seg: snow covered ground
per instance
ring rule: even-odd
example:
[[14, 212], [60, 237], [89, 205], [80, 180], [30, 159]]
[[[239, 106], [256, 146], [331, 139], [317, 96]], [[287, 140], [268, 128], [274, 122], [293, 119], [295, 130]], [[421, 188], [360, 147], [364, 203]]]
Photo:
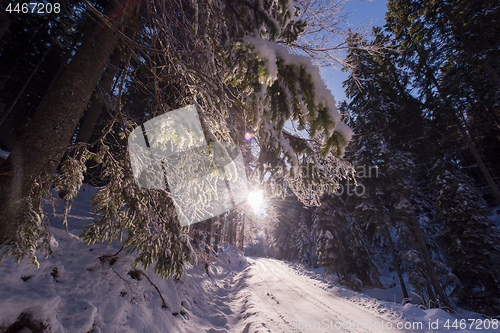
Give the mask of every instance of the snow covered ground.
[[[119, 252], [120, 243], [84, 245], [78, 237], [82, 227], [90, 222], [90, 199], [96, 190], [87, 186], [75, 202], [69, 221], [69, 233], [54, 219], [51, 229], [54, 236], [54, 257], [40, 258], [40, 269], [25, 263], [16, 264], [9, 258], [0, 267], [0, 332], [14, 323], [24, 314], [29, 316], [30, 322], [36, 324], [42, 323], [52, 332], [211, 332], [381, 332], [447, 332], [451, 331], [472, 332], [500, 332], [499, 328], [486, 330], [486, 321], [474, 328], [470, 321], [480, 317], [471, 317], [466, 313], [451, 315], [440, 309], [422, 310], [411, 304], [403, 305], [377, 299], [342, 287], [316, 271], [305, 269], [296, 264], [265, 258], [246, 258], [234, 247], [225, 246], [217, 261], [210, 267], [210, 277], [206, 274], [203, 266], [187, 264], [185, 275], [179, 280], [158, 278], [151, 270], [138, 267], [143, 273], [131, 268], [132, 256]], [[460, 329], [460, 324], [465, 324], [466, 329]], [[23, 332], [30, 332], [26, 327]]]
[[[423, 310], [411, 304], [403, 305], [374, 298], [362, 293], [350, 290], [333, 282], [330, 277], [317, 273], [318, 269], [305, 269], [294, 263], [290, 263], [272, 259], [255, 258], [247, 259], [252, 265], [247, 268], [248, 274], [248, 291], [252, 292], [256, 304], [261, 303], [259, 307], [269, 314], [268, 321], [275, 322], [277, 317], [282, 319], [277, 321], [286, 325], [277, 325], [271, 332], [332, 332], [336, 331], [351, 332], [446, 332], [454, 331], [467, 332], [484, 331], [499, 332], [500, 329], [485, 330], [478, 320], [479, 316], [463, 310], [452, 315], [441, 309]], [[377, 293], [386, 298], [382, 290]], [[262, 295], [268, 295], [267, 301]]]
[[0, 158], [7, 159], [7, 157], [8, 157], [10, 153], [5, 151], [1, 149], [0, 150]]

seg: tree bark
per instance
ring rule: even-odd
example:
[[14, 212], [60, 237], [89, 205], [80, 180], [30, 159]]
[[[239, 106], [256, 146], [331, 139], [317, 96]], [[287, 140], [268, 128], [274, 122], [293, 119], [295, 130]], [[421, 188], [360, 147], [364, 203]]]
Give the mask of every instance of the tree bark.
[[422, 252], [419, 247], [416, 238], [414, 231], [412, 226], [408, 220], [408, 218], [405, 218], [404, 221], [412, 246], [412, 248], [420, 254], [419, 258], [422, 260], [418, 262], [418, 265], [420, 269], [425, 275], [427, 292], [429, 296], [430, 299], [436, 299], [435, 293], [434, 293], [432, 285], [430, 281], [429, 275], [425, 266], [424, 265], [422, 256]]
[[84, 142], [89, 143], [104, 105], [105, 103], [105, 98], [104, 94], [110, 93], [115, 76], [121, 61], [121, 52], [116, 48], [115, 51], [111, 57], [110, 61], [97, 87], [91, 97], [90, 106], [84, 115], [82, 124], [77, 135], [76, 142]]
[[243, 251], [244, 246], [244, 242], [245, 226], [245, 217], [243, 217], [242, 224], [240, 228], [239, 246], [237, 247], [241, 250], [239, 251]]
[[387, 224], [383, 221], [383, 225], [386, 236], [387, 237], [393, 261], [398, 277], [403, 294], [403, 297], [406, 299], [410, 298], [409, 297], [405, 284], [397, 257], [395, 249], [392, 240]]
[[[46, 174], [52, 174], [56, 169], [63, 154], [73, 135], [93, 91], [119, 39], [118, 35], [111, 28], [99, 21], [95, 29], [87, 34], [74, 57], [62, 74], [52, 90], [47, 92], [40, 104], [26, 132], [19, 143], [15, 146], [8, 159], [2, 165], [0, 173], [0, 226], [0, 245], [15, 243], [20, 218], [19, 205], [21, 199], [29, 197], [30, 192], [34, 185], [36, 177]], [[107, 13], [114, 11], [120, 13], [114, 22], [119, 29], [125, 24], [127, 11], [133, 7], [128, 6], [130, 0], [126, 0], [117, 7], [111, 1], [106, 10]]]
[[[411, 246], [415, 251], [420, 253], [419, 257], [423, 260], [418, 262], [418, 265], [421, 271], [425, 274], [426, 282], [427, 293], [428, 293], [430, 299], [436, 299], [436, 297], [432, 287], [428, 272], [422, 261], [424, 261], [422, 257], [422, 252], [419, 248], [415, 235], [413, 228], [409, 222], [407, 217], [403, 219], [403, 220], [408, 233], [408, 237], [410, 238]], [[386, 172], [392, 185], [394, 186], [397, 184], [391, 173], [387, 169]], [[400, 177], [399, 172], [397, 172], [397, 176]]]
[[438, 280], [437, 275], [434, 269], [427, 246], [423, 237], [420, 226], [414, 215], [410, 213], [410, 221], [413, 227], [416, 237], [417, 241], [419, 245], [428, 274], [434, 289], [441, 302], [445, 305], [450, 306], [447, 298]]
[[229, 221], [228, 234], [228, 242], [231, 246], [232, 245], [235, 243], [235, 231], [236, 227], [235, 224], [236, 224], [235, 220], [231, 220]]
[[206, 237], [205, 246], [205, 250], [207, 254], [211, 254], [210, 253], [212, 238], [212, 232], [213, 218], [210, 218], [209, 220], [205, 222], [206, 224], [205, 229]]
[[47, 91], [51, 91], [61, 75], [67, 66], [71, 58], [76, 46], [76, 42], [74, 41], [73, 41], [70, 47], [64, 52], [64, 56], [56, 72], [49, 85], [47, 89]]
[[[420, 225], [415, 216], [415, 213], [412, 206], [410, 206], [410, 211], [408, 215], [409, 220], [412, 228], [415, 235], [418, 246], [422, 255], [426, 270], [433, 288], [439, 300], [446, 306], [450, 306], [447, 297], [444, 292], [440, 284], [436, 273], [424, 238], [421, 231]], [[401, 191], [401, 194], [404, 200], [411, 204], [410, 196], [409, 196], [407, 191], [404, 187]], [[396, 176], [400, 179], [402, 178], [397, 169]], [[411, 230], [408, 231], [411, 233]]]
[[218, 248], [220, 240], [222, 228], [223, 223], [219, 220], [217, 225], [216, 226], [215, 230], [214, 244], [213, 249], [216, 255], [217, 253], [218, 255]]
[[343, 277], [346, 282], [350, 285], [351, 280], [350, 277], [350, 276], [347, 271], [346, 264], [344, 258], [342, 241], [341, 241], [339, 232], [338, 228], [336, 224], [334, 224], [336, 229], [336, 235], [339, 251], [341, 264]]

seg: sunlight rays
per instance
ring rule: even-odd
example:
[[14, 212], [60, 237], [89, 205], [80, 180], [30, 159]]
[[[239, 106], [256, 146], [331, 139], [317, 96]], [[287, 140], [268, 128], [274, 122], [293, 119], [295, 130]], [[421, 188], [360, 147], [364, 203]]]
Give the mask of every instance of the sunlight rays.
[[255, 191], [251, 191], [248, 195], [247, 200], [250, 206], [253, 210], [255, 212], [261, 212], [264, 208], [264, 200], [263, 191], [261, 190], [253, 190]]

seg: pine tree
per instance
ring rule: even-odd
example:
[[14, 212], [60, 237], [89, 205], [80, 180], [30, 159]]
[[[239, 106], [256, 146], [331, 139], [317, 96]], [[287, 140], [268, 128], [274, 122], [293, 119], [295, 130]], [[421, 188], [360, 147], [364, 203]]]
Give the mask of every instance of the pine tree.
[[379, 273], [375, 265], [373, 264], [371, 256], [365, 245], [365, 241], [357, 223], [353, 220], [346, 203], [344, 199], [340, 196], [329, 195], [325, 194], [321, 206], [316, 209], [313, 228], [317, 233], [318, 238], [316, 247], [318, 259], [318, 263], [338, 275], [340, 281], [345, 283], [352, 288], [358, 290], [363, 286], [373, 286], [380, 287]]
[[434, 203], [440, 228], [436, 236], [444, 248], [449, 260], [449, 264], [453, 272], [460, 280], [462, 287], [454, 292], [458, 305], [493, 313], [500, 311], [500, 280], [500, 233], [493, 222], [487, 218], [487, 208], [483, 199], [474, 186], [472, 179], [462, 172], [455, 165], [440, 159], [429, 172], [433, 175], [433, 181], [429, 186], [434, 190]]
[[[102, 165], [102, 180], [105, 185], [94, 199], [95, 223], [86, 227], [82, 236], [86, 242], [111, 241], [125, 234], [124, 243], [129, 251], [138, 251], [138, 261], [148, 266], [154, 263], [156, 271], [163, 276], [179, 274], [182, 261], [194, 256], [187, 243], [185, 230], [170, 225], [175, 222], [172, 200], [166, 190], [160, 193], [135, 188], [126, 150], [126, 136], [141, 122], [188, 104], [196, 104], [208, 141], [232, 142], [238, 145], [246, 130], [255, 133], [259, 154], [255, 168], [262, 170], [278, 170], [268, 180], [285, 175], [300, 182], [297, 171], [300, 162], [316, 163], [318, 153], [308, 148], [307, 140], [291, 135], [284, 130], [285, 121], [292, 119], [313, 135], [322, 136], [322, 151], [341, 156], [350, 136], [350, 131], [341, 121], [333, 98], [320, 79], [319, 72], [307, 57], [294, 55], [283, 45], [290, 45], [303, 32], [304, 22], [295, 19], [295, 9], [288, 0], [261, 3], [251, 2], [199, 2], [187, 1], [165, 1], [157, 10], [128, 6], [110, 23], [98, 8], [86, 2], [87, 7], [100, 21], [97, 30], [90, 31], [50, 93], [46, 95], [30, 125], [31, 130], [12, 152], [6, 165], [25, 163], [24, 173], [21, 177], [22, 191], [14, 196], [2, 198], [2, 216], [0, 226], [1, 244], [13, 244], [9, 253], [21, 258], [29, 254], [36, 261], [35, 250], [47, 249], [36, 244], [48, 244], [48, 229], [40, 203], [51, 186], [69, 193], [65, 198], [69, 200], [77, 194], [87, 159], [91, 158]], [[91, 150], [84, 143], [68, 148], [92, 91], [119, 40], [127, 57], [116, 90], [117, 94], [111, 121], [98, 140], [99, 149]], [[143, 92], [150, 93], [144, 110], [123, 107], [122, 99], [133, 74], [130, 64], [142, 63], [146, 79]], [[7, 208], [20, 212], [4, 203], [18, 199], [27, 207], [23, 222], [12, 214], [5, 214]], [[63, 151], [76, 148], [77, 152], [59, 167], [60, 173], [54, 173]], [[29, 153], [24, 147], [35, 150], [32, 161], [19, 161], [23, 153]], [[2, 182], [9, 185], [13, 178], [4, 175]], [[127, 28], [136, 31], [135, 37], [128, 37]], [[123, 19], [129, 14], [137, 14], [133, 20]], [[92, 67], [84, 61], [92, 59]], [[72, 84], [82, 84], [78, 90]], [[38, 242], [43, 235], [45, 242]]]
[[[120, 15], [137, 14], [136, 19], [108, 21], [97, 7], [85, 2], [88, 8], [103, 24], [90, 32], [50, 93], [46, 95], [30, 125], [31, 130], [12, 152], [5, 165], [12, 166], [24, 162], [24, 173], [21, 178], [22, 190], [19, 196], [2, 199], [1, 244], [21, 244], [11, 252], [21, 258], [29, 253], [33, 256], [39, 236], [48, 234], [43, 212], [34, 197], [41, 198], [51, 185], [63, 190], [66, 185], [69, 200], [75, 195], [85, 168], [85, 160], [91, 158], [102, 164], [104, 186], [93, 202], [97, 217], [95, 223], [84, 229], [85, 242], [111, 241], [123, 234], [128, 234], [124, 241], [130, 251], [139, 251], [139, 260], [147, 266], [156, 260], [156, 269], [163, 274], [178, 274], [179, 262], [192, 255], [185, 248], [184, 230], [160, 228], [160, 221], [171, 219], [171, 200], [166, 192], [159, 194], [133, 188], [133, 179], [126, 149], [126, 136], [141, 122], [188, 104], [195, 104], [198, 108], [206, 138], [210, 141], [239, 143], [245, 131], [256, 133], [259, 154], [255, 168], [262, 170], [279, 170], [268, 178], [270, 182], [281, 174], [300, 182], [297, 171], [300, 162], [316, 162], [318, 153], [308, 148], [307, 140], [291, 135], [284, 130], [285, 121], [292, 119], [313, 135], [321, 135], [323, 151], [341, 155], [350, 137], [350, 131], [341, 121], [333, 98], [320, 79], [319, 72], [307, 57], [291, 54], [284, 45], [291, 45], [303, 31], [304, 22], [295, 19], [295, 9], [288, 0], [261, 3], [251, 2], [197, 2], [187, 1], [165, 1], [157, 11], [128, 5]], [[118, 92], [111, 121], [98, 141], [99, 149], [90, 151], [86, 145], [78, 144], [80, 151], [58, 169], [66, 171], [54, 175], [58, 160], [72, 139], [77, 125], [98, 79], [118, 41], [122, 43], [124, 54], [141, 56], [126, 59], [117, 88]], [[121, 101], [130, 78], [131, 66], [134, 62], [143, 64], [146, 81], [144, 92], [151, 92], [144, 110], [124, 109]], [[18, 199], [29, 207], [23, 223], [13, 214], [5, 214], [8, 201]], [[134, 227], [147, 225], [148, 221], [139, 209], [150, 213], [154, 232], [145, 234]], [[31, 161], [20, 161], [26, 147], [36, 150]], [[156, 250], [153, 246], [159, 239], [167, 243]], [[135, 37], [128, 37], [127, 29], [137, 31]], [[6, 175], [2, 181], [8, 185], [13, 179]], [[156, 200], [161, 200], [163, 208], [158, 210]], [[91, 66], [82, 60], [93, 60]], [[54, 118], [60, 122], [54, 129]], [[72, 84], [82, 84], [77, 90]], [[79, 93], [71, 94], [71, 89]]]
[[[415, 192], [415, 185], [410, 176], [401, 180], [401, 169], [409, 176], [419, 172], [414, 163], [415, 157], [425, 155], [427, 144], [421, 140], [424, 133], [422, 115], [419, 104], [406, 90], [407, 77], [396, 69], [394, 64], [399, 56], [391, 48], [391, 40], [382, 34], [381, 30], [375, 28], [373, 41], [368, 42], [353, 34], [348, 40], [350, 51], [346, 59], [351, 76], [344, 83], [348, 96], [353, 100], [343, 108], [350, 118], [349, 124], [357, 134], [349, 147], [346, 157], [352, 162], [357, 171], [356, 178], [363, 190], [361, 196], [353, 196], [349, 199], [353, 208], [352, 212], [358, 223], [364, 227], [371, 243], [376, 248], [384, 247], [391, 251], [392, 260], [400, 281], [404, 297], [408, 297], [402, 274], [405, 267], [402, 262], [402, 255], [408, 251], [415, 251], [416, 256], [405, 256], [417, 260], [419, 264], [420, 279], [427, 282], [427, 275], [420, 256], [420, 250], [412, 231], [404, 234], [412, 236], [412, 248], [402, 247], [392, 241], [391, 228], [398, 228], [405, 220], [407, 229], [413, 230], [408, 221], [408, 216], [414, 216], [413, 205], [401, 196], [408, 191]], [[363, 45], [367, 43], [386, 46], [386, 51], [381, 54], [368, 53]], [[414, 121], [410, 124], [405, 116], [409, 114]], [[431, 290], [428, 295], [434, 295]]]
[[292, 236], [292, 240], [296, 249], [298, 250], [298, 255], [299, 261], [305, 265], [310, 266], [316, 266], [317, 260], [315, 253], [316, 235], [311, 231], [312, 221], [308, 222], [308, 216], [310, 221], [310, 216], [305, 209], [301, 209], [299, 222]]
[[275, 222], [270, 231], [270, 245], [277, 258], [289, 260], [294, 260], [299, 259], [299, 252], [300, 250], [297, 246], [296, 239], [297, 231], [300, 220], [301, 204], [294, 195], [290, 194], [283, 199], [274, 199], [274, 204], [277, 215]]
[[[67, 1], [61, 8], [61, 12], [50, 15], [22, 15], [7, 12], [5, 7], [1, 7], [3, 14], [7, 16], [7, 22], [10, 22], [10, 28], [0, 41], [0, 144], [4, 150], [11, 151], [14, 145], [18, 141], [44, 95], [53, 85], [54, 80], [60, 73], [70, 57], [76, 43], [81, 41], [81, 34], [88, 29], [89, 23], [82, 20], [82, 12], [75, 9], [76, 5], [74, 1]], [[6, 22], [1, 18], [2, 23]], [[5, 6], [9, 5], [5, 1]]]
[[[401, 269], [409, 271], [412, 284], [422, 293], [435, 300], [436, 296], [441, 302], [448, 303], [441, 283], [448, 283], [446, 267], [438, 260], [438, 249], [432, 246], [431, 233], [427, 232], [429, 219], [426, 213], [429, 209], [427, 194], [420, 189], [421, 178], [425, 176], [425, 163], [434, 153], [426, 133], [422, 104], [409, 94], [407, 86], [410, 81], [409, 75], [395, 66], [403, 60], [393, 49], [393, 41], [376, 27], [372, 43], [379, 43], [387, 47], [387, 52], [380, 54], [369, 54], [363, 47], [357, 48], [367, 42], [353, 34], [349, 39], [350, 51], [347, 58], [352, 74], [344, 84], [352, 100], [346, 108], [352, 119], [349, 123], [358, 134], [352, 142], [347, 157], [360, 169], [359, 180], [363, 185], [365, 195], [360, 198], [353, 198], [354, 212], [360, 223], [366, 227], [371, 240], [385, 233], [385, 237], [380, 240], [389, 245], [396, 270], [401, 263]], [[390, 227], [397, 227], [397, 235], [405, 237], [403, 243], [392, 244]], [[377, 167], [377, 177], [364, 180], [371, 164]], [[402, 263], [396, 248], [407, 263]], [[399, 277], [402, 287], [404, 283], [401, 271]], [[409, 238], [411, 247], [406, 246]], [[407, 115], [413, 120], [410, 124]], [[401, 229], [402, 224], [406, 230]]]
[[[429, 106], [434, 118], [447, 119], [445, 126], [453, 125], [465, 142], [463, 146], [467, 147], [478, 166], [496, 201], [500, 203], [500, 191], [488, 167], [488, 157], [482, 156], [481, 149], [476, 142], [476, 133], [472, 132], [469, 122], [474, 117], [468, 117], [470, 112], [463, 108], [463, 101], [472, 98], [466, 91], [472, 89], [485, 94], [485, 90], [494, 90], [486, 94], [495, 100], [497, 75], [496, 65], [491, 65], [495, 52], [497, 41], [487, 41], [497, 28], [495, 24], [491, 23], [494, 28], [488, 30], [480, 27], [487, 22], [495, 22], [500, 7], [496, 4], [472, 0], [454, 2], [442, 1], [423, 1], [405, 0], [403, 1], [389, 1], [386, 27], [394, 33], [399, 46], [399, 50], [404, 56], [404, 64], [413, 74], [415, 87]], [[450, 83], [450, 77], [443, 81], [442, 73], [447, 73], [442, 66], [450, 63], [466, 67], [455, 72], [454, 81], [463, 81], [473, 73], [478, 73], [479, 68], [487, 75], [490, 85], [474, 85], [469, 82], [465, 85], [469, 89], [446, 89], [443, 83]], [[487, 109], [491, 117], [495, 118], [499, 114], [493, 109]], [[456, 61], [458, 52], [462, 61]], [[473, 102], [469, 110], [476, 109]], [[468, 34], [474, 32], [474, 39]], [[482, 46], [477, 42], [483, 40]], [[469, 74], [462, 76], [465, 71]], [[493, 128], [489, 132], [496, 132]]]
[[[77, 122], [80, 118], [94, 88], [118, 40], [113, 30], [108, 27], [100, 35], [95, 31], [90, 31], [70, 63], [58, 79], [56, 84], [44, 97], [30, 123], [29, 129], [25, 132], [22, 139], [16, 145], [7, 159], [2, 165], [3, 172], [0, 181], [1, 187], [5, 189], [1, 194], [0, 209], [2, 213], [0, 220], [0, 244], [9, 245], [19, 242], [27, 242], [31, 245], [36, 243], [36, 239], [22, 240], [16, 230], [25, 228], [46, 229], [40, 207], [32, 208], [34, 204], [29, 201], [30, 196], [41, 196], [47, 192], [47, 187], [42, 186], [41, 178], [47, 174], [52, 176], [56, 169], [64, 151], [70, 140], [76, 128]], [[24, 257], [26, 253], [20, 252], [17, 256]], [[110, 11], [116, 7], [112, 5], [106, 10]], [[122, 16], [127, 13], [122, 11]]]

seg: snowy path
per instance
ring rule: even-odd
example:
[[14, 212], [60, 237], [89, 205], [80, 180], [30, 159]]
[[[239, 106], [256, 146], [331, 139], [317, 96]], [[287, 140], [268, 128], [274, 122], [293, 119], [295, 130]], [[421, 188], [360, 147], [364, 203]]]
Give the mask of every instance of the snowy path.
[[[184, 275], [179, 279], [163, 279], [155, 275], [151, 268], [137, 267], [146, 273], [157, 288], [146, 279], [140, 279], [130, 274], [135, 255], [120, 252], [121, 244], [117, 242], [109, 244], [97, 243], [87, 246], [77, 236], [92, 219], [90, 202], [97, 189], [88, 187], [79, 194], [68, 220], [70, 232], [65, 232], [58, 219], [53, 219], [51, 228], [54, 256], [39, 256], [40, 268], [27, 264], [27, 259], [18, 265], [12, 260], [5, 260], [0, 267], [0, 331], [17, 322], [22, 314], [31, 316], [32, 322], [44, 324], [54, 333], [101, 333], [116, 332], [139, 333], [204, 333], [357, 332], [402, 332], [396, 328], [403, 326], [407, 332], [446, 333], [453, 332], [500, 332], [497, 320], [493, 326], [491, 320], [466, 312], [451, 314], [440, 309], [422, 310], [411, 304], [404, 305], [376, 299], [365, 294], [352, 291], [329, 281], [316, 272], [303, 269], [297, 264], [266, 258], [246, 258], [236, 247], [223, 244], [217, 260], [212, 263], [209, 277], [203, 265], [186, 264]], [[393, 290], [375, 290], [377, 295], [386, 292], [389, 300]], [[456, 328], [457, 320], [467, 326], [467, 330]], [[158, 289], [164, 297], [167, 307], [163, 308]], [[472, 317], [483, 322], [471, 327]]]
[[243, 332], [364, 332], [372, 332], [377, 331], [375, 327], [380, 327], [378, 331], [388, 331], [387, 325], [392, 325], [392, 332], [407, 332], [396, 328], [398, 322], [369, 310], [346, 299], [334, 295], [320, 286], [321, 282], [304, 275], [299, 274], [284, 263], [277, 260], [259, 258], [247, 260], [252, 264], [234, 278], [235, 283], [232, 296], [236, 296], [230, 305], [235, 313], [240, 312], [242, 316], [234, 318], [236, 320], [231, 327], [244, 327]]

